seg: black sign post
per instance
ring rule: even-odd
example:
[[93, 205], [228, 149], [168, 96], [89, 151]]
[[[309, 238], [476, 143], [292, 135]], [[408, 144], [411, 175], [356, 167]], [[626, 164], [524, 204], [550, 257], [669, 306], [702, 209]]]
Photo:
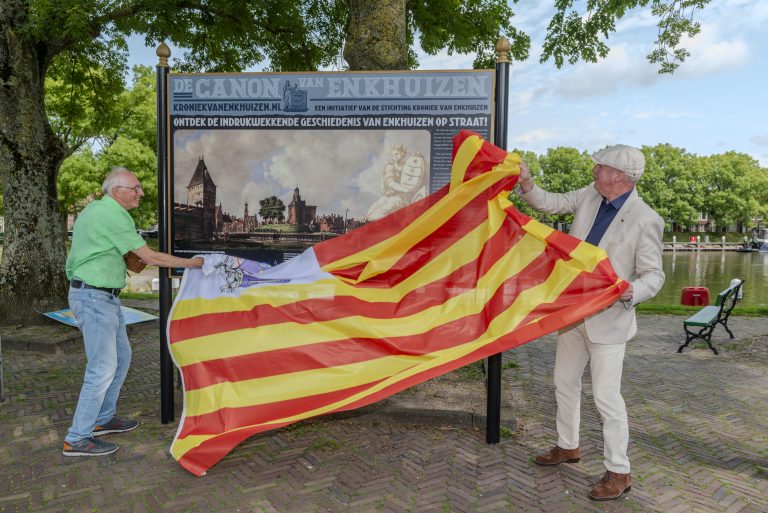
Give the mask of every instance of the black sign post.
[[[333, 140], [341, 130], [355, 130], [366, 144], [372, 158], [380, 159], [384, 140], [390, 141], [390, 152], [407, 153], [402, 141], [414, 141], [411, 150], [415, 163], [408, 164], [422, 177], [421, 194], [433, 192], [451, 180], [451, 138], [462, 129], [475, 131], [488, 140], [495, 126], [495, 142], [503, 148], [506, 137], [506, 110], [509, 43], [504, 38], [496, 45], [499, 56], [497, 68], [504, 76], [495, 78], [496, 119], [493, 114], [493, 70], [407, 71], [380, 73], [353, 72], [208, 74], [171, 74], [168, 65], [170, 50], [164, 43], [157, 48], [158, 228], [161, 252], [186, 257], [201, 253], [238, 252], [240, 257], [257, 259], [268, 251], [280, 253], [279, 263], [286, 254], [298, 253], [316, 241], [321, 233], [286, 232], [281, 238], [257, 228], [257, 217], [248, 213], [248, 203], [244, 201], [243, 216], [237, 217], [232, 197], [242, 193], [244, 182], [274, 187], [262, 174], [244, 176], [220, 171], [237, 167], [236, 157], [218, 155], [216, 182], [211, 179], [201, 153], [191, 153], [183, 141], [204, 137], [215, 156], [216, 140], [247, 131], [284, 149], [298, 143], [285, 134], [312, 132], [317, 142]], [[168, 345], [167, 329], [172, 300], [171, 269], [160, 269], [160, 367], [161, 419], [164, 424], [174, 421], [173, 364]], [[356, 175], [347, 177], [352, 197], [359, 198], [357, 220], [386, 214], [379, 200], [371, 187], [360, 187]], [[345, 210], [332, 211], [336, 203], [326, 198], [323, 215], [342, 226], [335, 233], [346, 233], [352, 219], [347, 219], [352, 206], [344, 204]], [[297, 185], [294, 191], [293, 225], [305, 225], [306, 211], [316, 218], [315, 206], [305, 205]], [[176, 177], [177, 168], [182, 173], [193, 170], [208, 178], [199, 189], [188, 185], [186, 203], [176, 196], [190, 176]], [[498, 376], [495, 416], [497, 442], [499, 426]], [[489, 426], [493, 417], [489, 385]], [[329, 172], [335, 168], [318, 168], [317, 173]]]
[[[169, 68], [168, 59], [171, 53], [169, 48], [164, 42], [155, 50], [160, 62], [156, 65], [157, 76], [156, 90], [157, 94], [157, 138], [158, 178], [158, 228], [159, 252], [170, 253], [168, 217], [169, 208], [168, 201], [169, 196], [167, 143], [168, 139], [168, 130], [167, 121], [168, 117], [167, 90]], [[160, 268], [158, 275], [159, 280], [160, 366], [161, 422], [165, 424], [172, 422], [174, 417], [173, 363], [168, 349], [166, 328], [172, 302], [171, 291], [171, 281], [168, 269]]]
[[[497, 53], [495, 95], [495, 110], [494, 145], [506, 150], [508, 108], [508, 97], [510, 61], [508, 55], [511, 46], [507, 39], [503, 37], [497, 42], [496, 49]], [[501, 353], [489, 357], [487, 361], [487, 392], [486, 443], [491, 444], [499, 443], [500, 439], [501, 378]]]

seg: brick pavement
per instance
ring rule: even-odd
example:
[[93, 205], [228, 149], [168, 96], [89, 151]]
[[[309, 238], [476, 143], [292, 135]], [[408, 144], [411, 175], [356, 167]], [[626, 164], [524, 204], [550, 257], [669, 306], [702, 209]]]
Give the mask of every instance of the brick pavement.
[[457, 428], [448, 422], [422, 426], [380, 421], [370, 415], [318, 419], [254, 436], [199, 479], [180, 468], [167, 452], [176, 427], [159, 424], [159, 408], [156, 328], [143, 328], [134, 332], [134, 363], [122, 394], [121, 414], [139, 418], [143, 426], [130, 434], [110, 436], [122, 446], [116, 454], [102, 458], [64, 458], [59, 450], [79, 389], [84, 361], [80, 350], [51, 356], [10, 350], [4, 351], [8, 400], [0, 406], [0, 512], [327, 512], [584, 512], [768, 512], [768, 319], [733, 318], [736, 342], [726, 342], [719, 330], [716, 344], [724, 349], [719, 357], [699, 346], [681, 355], [674, 353], [681, 338], [682, 317], [640, 316], [640, 336], [630, 343], [625, 368], [624, 393], [630, 412], [630, 452], [634, 479], [632, 491], [619, 501], [597, 504], [585, 498], [589, 485], [602, 474], [600, 423], [585, 379], [581, 463], [549, 468], [532, 465], [532, 455], [554, 442], [554, 402], [552, 381], [553, 339], [548, 337], [504, 354], [504, 385], [519, 427], [496, 445], [486, 445], [483, 429]]

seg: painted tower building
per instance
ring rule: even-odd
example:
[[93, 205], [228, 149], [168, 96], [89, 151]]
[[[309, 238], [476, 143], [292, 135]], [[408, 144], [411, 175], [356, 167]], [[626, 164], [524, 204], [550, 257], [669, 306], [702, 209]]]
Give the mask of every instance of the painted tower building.
[[288, 223], [295, 225], [308, 225], [313, 222], [316, 215], [316, 211], [317, 207], [312, 205], [306, 205], [306, 203], [301, 197], [299, 188], [297, 186], [294, 191], [293, 197], [288, 206]]
[[211, 240], [217, 230], [216, 186], [201, 155], [192, 177], [187, 187], [187, 205], [174, 203], [174, 239], [198, 240], [202, 239]]

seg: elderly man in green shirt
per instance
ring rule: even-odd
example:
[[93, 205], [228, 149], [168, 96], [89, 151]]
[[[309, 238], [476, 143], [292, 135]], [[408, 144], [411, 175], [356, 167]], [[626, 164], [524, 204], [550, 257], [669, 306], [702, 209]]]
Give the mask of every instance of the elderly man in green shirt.
[[138, 207], [144, 194], [138, 179], [130, 170], [121, 167], [112, 169], [102, 184], [103, 198], [90, 203], [79, 216], [74, 226], [71, 249], [66, 262], [66, 274], [70, 281], [69, 302], [83, 336], [87, 362], [83, 384], [71, 426], [64, 440], [63, 455], [68, 456], [99, 456], [114, 453], [119, 446], [94, 438], [102, 435], [130, 431], [138, 427], [138, 421], [116, 418], [117, 399], [130, 365], [131, 351], [118, 296], [126, 281], [125, 254], [132, 251], [147, 264], [165, 267], [202, 267], [202, 258], [185, 259], [153, 251], [137, 233], [135, 224], [127, 210]]

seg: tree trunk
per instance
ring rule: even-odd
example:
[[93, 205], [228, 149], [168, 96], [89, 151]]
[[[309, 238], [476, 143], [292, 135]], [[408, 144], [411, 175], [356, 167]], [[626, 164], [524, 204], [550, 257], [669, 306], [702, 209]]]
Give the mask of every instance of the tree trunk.
[[347, 30], [345, 46], [343, 55], [352, 70], [362, 71], [407, 69], [408, 61], [408, 46], [406, 40], [406, 0], [347, 0], [350, 18]]
[[0, 127], [0, 178], [4, 185], [5, 234], [0, 269], [0, 325], [41, 323], [45, 319], [34, 310], [43, 312], [64, 307], [66, 303], [66, 280], [64, 269], [66, 254], [57, 202], [57, 171], [67, 151], [49, 127], [44, 104], [44, 78], [50, 59], [45, 48], [26, 39], [17, 29], [25, 22], [29, 3], [16, 0], [0, 0]]

